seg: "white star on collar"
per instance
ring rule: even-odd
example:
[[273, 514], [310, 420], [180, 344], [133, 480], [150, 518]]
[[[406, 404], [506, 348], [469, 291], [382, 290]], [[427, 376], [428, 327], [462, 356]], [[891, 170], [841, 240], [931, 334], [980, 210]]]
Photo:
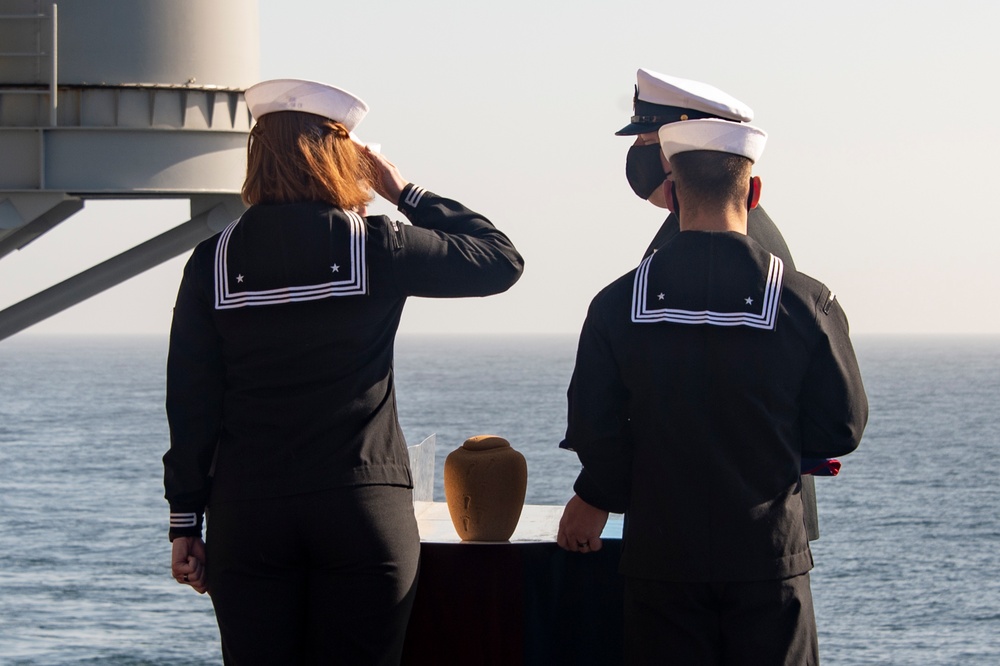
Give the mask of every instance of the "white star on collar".
[[657, 297], [661, 301], [665, 299], [665, 295], [664, 293], [660, 293]]
[[332, 272], [336, 273], [339, 272], [339, 265], [337, 264], [335, 264], [331, 266]]
[[753, 299], [752, 297], [748, 297], [744, 299], [746, 304], [748, 305], [752, 305], [753, 303]]
[[242, 283], [244, 280], [244, 276], [241, 274], [240, 274], [236, 276], [236, 278], [238, 283]]

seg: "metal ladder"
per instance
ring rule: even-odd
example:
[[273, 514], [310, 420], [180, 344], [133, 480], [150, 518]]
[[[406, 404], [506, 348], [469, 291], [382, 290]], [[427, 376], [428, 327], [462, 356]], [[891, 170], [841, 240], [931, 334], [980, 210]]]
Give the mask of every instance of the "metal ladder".
[[[47, 61], [48, 89], [14, 88], [0, 88], [0, 95], [15, 94], [49, 95], [49, 119], [51, 128], [58, 125], [58, 93], [57, 89], [58, 75], [58, 18], [57, 3], [35, 0], [34, 11], [16, 13], [0, 9], [0, 22], [36, 21], [37, 25], [35, 33], [35, 50], [23, 52], [0, 52], [0, 58], [34, 58], [36, 63], [36, 74], [41, 81], [43, 70], [43, 63]], [[43, 52], [42, 35], [47, 26], [51, 34], [51, 52]]]

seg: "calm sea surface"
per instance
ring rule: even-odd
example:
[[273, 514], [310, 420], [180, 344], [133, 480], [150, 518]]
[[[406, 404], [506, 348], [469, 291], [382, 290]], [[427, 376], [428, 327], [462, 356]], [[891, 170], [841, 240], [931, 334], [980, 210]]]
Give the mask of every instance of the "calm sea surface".
[[[171, 580], [160, 462], [168, 440], [163, 407], [164, 338], [38, 338], [25, 334], [0, 342], [0, 664], [220, 664], [221, 659], [210, 601]], [[873, 413], [860, 450], [846, 459], [840, 477], [817, 480], [822, 538], [814, 544], [813, 584], [823, 661], [825, 665], [910, 664], [1000, 664], [1000, 486], [996, 480], [1000, 437], [1000, 338], [860, 338], [855, 340]], [[397, 344], [398, 402], [405, 434], [414, 442], [437, 432], [436, 499], [442, 500], [443, 457], [473, 434], [500, 434], [526, 455], [529, 467], [528, 503], [561, 505], [569, 496], [578, 466], [574, 455], [557, 449], [565, 424], [565, 391], [572, 369], [575, 337], [564, 337], [470, 338], [403, 337]]]

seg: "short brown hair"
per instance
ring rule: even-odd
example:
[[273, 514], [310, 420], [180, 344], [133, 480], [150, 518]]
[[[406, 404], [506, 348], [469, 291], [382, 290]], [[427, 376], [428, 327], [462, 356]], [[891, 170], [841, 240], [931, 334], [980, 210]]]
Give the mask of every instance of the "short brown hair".
[[716, 151], [698, 150], [678, 153], [672, 156], [670, 160], [674, 181], [689, 203], [696, 206], [708, 201], [741, 201], [747, 197], [747, 188], [752, 169], [752, 162], [747, 157]]
[[370, 186], [374, 176], [373, 170], [343, 124], [314, 114], [295, 111], [279, 111], [262, 115], [250, 132], [247, 150], [247, 175], [241, 192], [245, 204], [275, 204], [314, 201], [326, 202], [344, 209], [355, 209], [371, 201]]

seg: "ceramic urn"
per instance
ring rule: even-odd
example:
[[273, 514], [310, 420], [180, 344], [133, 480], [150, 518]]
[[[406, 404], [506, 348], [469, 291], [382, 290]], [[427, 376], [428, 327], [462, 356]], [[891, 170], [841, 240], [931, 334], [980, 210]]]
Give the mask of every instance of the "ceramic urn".
[[463, 541], [507, 541], [513, 533], [519, 520], [526, 492], [527, 466], [523, 455], [511, 447], [506, 439], [491, 435], [480, 435], [467, 439], [462, 446], [447, 455], [444, 466], [444, 486], [446, 499], [452, 521], [458, 534]]

